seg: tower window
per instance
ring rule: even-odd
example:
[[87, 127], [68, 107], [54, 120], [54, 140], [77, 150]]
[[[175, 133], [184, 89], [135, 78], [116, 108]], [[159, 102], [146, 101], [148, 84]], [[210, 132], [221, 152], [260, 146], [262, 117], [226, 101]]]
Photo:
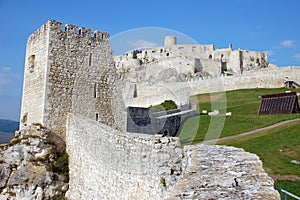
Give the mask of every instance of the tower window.
[[137, 96], [137, 85], [135, 83], [134, 88], [133, 98], [136, 98]]
[[29, 70], [31, 73], [34, 72], [35, 62], [35, 55], [32, 55], [28, 58]]
[[93, 65], [92, 64], [92, 53], [90, 53], [89, 56], [89, 66]]
[[99, 115], [100, 114], [96, 113], [96, 121], [99, 121]]
[[94, 98], [97, 98], [97, 83], [94, 83]]

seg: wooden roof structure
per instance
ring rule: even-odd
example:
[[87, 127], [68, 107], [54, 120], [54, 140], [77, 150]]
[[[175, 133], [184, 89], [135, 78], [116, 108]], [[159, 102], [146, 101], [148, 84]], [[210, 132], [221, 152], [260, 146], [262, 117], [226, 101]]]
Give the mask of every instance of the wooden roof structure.
[[300, 111], [297, 94], [296, 92], [289, 92], [287, 93], [283, 93], [266, 95], [262, 96], [262, 99], [259, 111], [259, 114], [285, 114], [296, 113], [300, 113]]

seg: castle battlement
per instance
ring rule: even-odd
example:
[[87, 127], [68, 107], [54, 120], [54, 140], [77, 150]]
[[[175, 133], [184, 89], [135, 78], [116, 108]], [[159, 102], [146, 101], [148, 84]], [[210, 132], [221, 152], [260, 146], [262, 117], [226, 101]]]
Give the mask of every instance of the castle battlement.
[[104, 41], [108, 42], [110, 36], [107, 32], [103, 32], [98, 30], [93, 30], [88, 28], [76, 26], [76, 25], [67, 24], [63, 25], [63, 23], [54, 20], [50, 20], [42, 26], [29, 36], [28, 40], [28, 44], [35, 40], [43, 34], [46, 34], [49, 30], [60, 33], [64, 33], [69, 36], [74, 35], [74, 36], [85, 37], [91, 38], [98, 41]]

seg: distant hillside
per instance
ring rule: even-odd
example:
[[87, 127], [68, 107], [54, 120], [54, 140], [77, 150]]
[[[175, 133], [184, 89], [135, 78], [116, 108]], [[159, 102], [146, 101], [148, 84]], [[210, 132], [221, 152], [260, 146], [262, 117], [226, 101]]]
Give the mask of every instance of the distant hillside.
[[17, 129], [18, 131], [19, 126], [19, 122], [14, 121], [10, 120], [0, 119], [0, 132], [10, 133], [14, 133]]

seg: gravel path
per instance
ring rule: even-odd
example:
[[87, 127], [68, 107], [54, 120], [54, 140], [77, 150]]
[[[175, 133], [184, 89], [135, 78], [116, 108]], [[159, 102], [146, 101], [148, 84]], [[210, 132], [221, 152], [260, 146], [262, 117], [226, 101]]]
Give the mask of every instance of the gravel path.
[[266, 127], [262, 128], [247, 132], [241, 133], [240, 134], [226, 137], [212, 140], [204, 141], [201, 143], [206, 144], [216, 144], [218, 142], [222, 142], [228, 140], [229, 140], [254, 134], [260, 132], [275, 128], [286, 124], [298, 121], [300, 121], [300, 118], [297, 118], [295, 119], [283, 121], [280, 122]]

